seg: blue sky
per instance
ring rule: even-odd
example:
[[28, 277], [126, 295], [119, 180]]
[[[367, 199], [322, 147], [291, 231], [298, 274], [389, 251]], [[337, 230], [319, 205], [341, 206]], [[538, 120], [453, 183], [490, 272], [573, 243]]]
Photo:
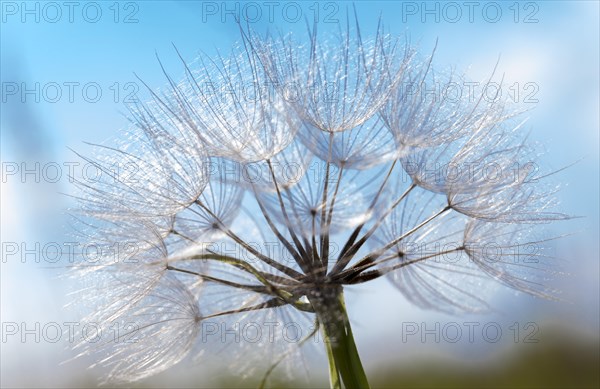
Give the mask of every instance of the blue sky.
[[[57, 163], [63, 167], [63, 177], [55, 183], [22, 183], [12, 176], [2, 183], [2, 242], [46, 242], [63, 239], [54, 224], [65, 224], [55, 211], [56, 205], [69, 206], [68, 199], [50, 193], [70, 191], [64, 163], [77, 159], [68, 149], [85, 150], [84, 141], [102, 142], [126, 126], [123, 103], [127, 95], [141, 86], [134, 72], [154, 89], [166, 85], [155, 54], [175, 78], [184, 73], [172, 45], [190, 62], [202, 51], [213, 54], [218, 50], [226, 52], [240, 37], [231, 12], [248, 12], [250, 25], [258, 31], [305, 32], [304, 18], [318, 20], [320, 33], [326, 36], [335, 25], [327, 22], [334, 19], [344, 20], [350, 2], [174, 2], [158, 1], [136, 2], [76, 2], [73, 10], [60, 3], [2, 1], [1, 48], [2, 107], [1, 159], [3, 163]], [[533, 140], [540, 142], [547, 151], [539, 160], [552, 171], [579, 161], [554, 177], [563, 188], [560, 195], [564, 211], [584, 217], [555, 227], [556, 233], [576, 232], [557, 246], [557, 252], [567, 257], [572, 278], [566, 281], [566, 293], [576, 303], [566, 308], [547, 304], [536, 305], [539, 317], [547, 318], [561, 314], [580, 316], [582, 331], [598, 331], [598, 240], [599, 48], [598, 3], [593, 1], [476, 2], [472, 9], [462, 3], [380, 1], [354, 2], [364, 34], [374, 31], [380, 14], [390, 33], [408, 35], [426, 56], [437, 42], [435, 64], [464, 71], [472, 80], [485, 81], [500, 57], [497, 74], [527, 108], [532, 107], [527, 124]], [[2, 321], [63, 319], [64, 282], [36, 264], [2, 263]], [[392, 305], [398, 307], [385, 321], [425, 317], [429, 314], [412, 308], [388, 285], [380, 282], [349, 299], [372, 314], [359, 319], [356, 336], [379, 344], [396, 331], [377, 317], [377, 312]], [[55, 345], [9, 344], [2, 349], [2, 366], [15, 383], [19, 360], [39, 360], [41, 376], [47, 375], [50, 383], [60, 383], [55, 367], [45, 356], [59, 351]], [[38, 83], [40, 91], [20, 96], [23, 88], [35, 89]], [[6, 363], [5, 350], [12, 350], [17, 357]], [[393, 296], [389, 300], [373, 298], [389, 291]], [[526, 312], [532, 307], [529, 301], [520, 308]]]

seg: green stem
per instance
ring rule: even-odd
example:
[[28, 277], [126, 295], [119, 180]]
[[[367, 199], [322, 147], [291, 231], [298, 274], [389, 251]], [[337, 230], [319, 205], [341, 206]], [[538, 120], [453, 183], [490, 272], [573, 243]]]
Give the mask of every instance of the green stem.
[[336, 366], [335, 358], [330, 340], [331, 339], [324, 334], [324, 341], [326, 349], [328, 360], [329, 369], [330, 385], [330, 389], [341, 389], [341, 385], [340, 380], [339, 373]]
[[345, 305], [342, 287], [337, 286], [322, 289], [320, 295], [309, 298], [320, 322], [323, 330], [323, 335], [329, 361], [330, 379], [331, 388], [340, 388], [340, 377], [345, 387], [349, 389], [360, 388], [370, 388], [363, 368], [353, 336]]

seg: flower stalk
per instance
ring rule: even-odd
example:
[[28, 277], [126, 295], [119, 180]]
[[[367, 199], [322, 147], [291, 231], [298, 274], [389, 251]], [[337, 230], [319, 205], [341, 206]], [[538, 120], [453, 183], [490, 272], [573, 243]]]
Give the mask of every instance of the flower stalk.
[[319, 295], [310, 298], [318, 320], [323, 330], [323, 337], [328, 357], [331, 388], [341, 388], [340, 378], [346, 388], [369, 388], [369, 384], [355, 343], [350, 323], [346, 309], [342, 287], [336, 286], [326, 286]]

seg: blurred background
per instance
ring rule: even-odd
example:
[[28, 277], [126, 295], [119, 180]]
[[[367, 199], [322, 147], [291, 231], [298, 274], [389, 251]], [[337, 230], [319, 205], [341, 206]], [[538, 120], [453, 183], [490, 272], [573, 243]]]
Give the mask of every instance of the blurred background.
[[[85, 153], [85, 142], [101, 143], [127, 126], [124, 105], [143, 90], [134, 72], [154, 89], [166, 85], [156, 53], [175, 80], [184, 74], [172, 44], [191, 62], [200, 53], [226, 52], [240, 37], [236, 16], [258, 31], [306, 33], [306, 21], [316, 21], [325, 37], [355, 4], [364, 37], [375, 30], [381, 16], [388, 32], [406, 35], [425, 57], [438, 42], [434, 61], [442, 67], [453, 67], [475, 81], [486, 80], [499, 60], [495, 80], [503, 79], [502, 92], [530, 110], [527, 125], [533, 139], [546, 150], [539, 163], [552, 171], [576, 163], [553, 177], [560, 186], [561, 210], [580, 218], [550, 226], [549, 235], [572, 234], [556, 242], [553, 248], [566, 273], [556, 282], [566, 303], [550, 302], [508, 292], [497, 296], [498, 314], [456, 317], [424, 311], [410, 305], [385, 279], [346, 292], [355, 337], [373, 387], [599, 387], [599, 357], [599, 7], [596, 1], [456, 2], [367, 1], [343, 2], [77, 1], [73, 2], [1, 1], [1, 224], [2, 258], [0, 271], [2, 336], [1, 340], [1, 387], [96, 387], [101, 371], [85, 369], [90, 361], [65, 362], [74, 356], [69, 337], [58, 332], [77, 320], [77, 311], [67, 307], [70, 280], [61, 276], [69, 265], [68, 221], [62, 212], [71, 205], [69, 175], [86, 175], [70, 148]], [[255, 386], [261, 377], [240, 378], [224, 353], [206, 355], [198, 362], [186, 362], [134, 387], [210, 387]], [[275, 386], [318, 386], [327, 383], [324, 355], [308, 350], [303, 364], [311, 373], [289, 383], [275, 373]], [[464, 335], [456, 340], [457, 327]], [[56, 259], [57, 247], [63, 255]]]

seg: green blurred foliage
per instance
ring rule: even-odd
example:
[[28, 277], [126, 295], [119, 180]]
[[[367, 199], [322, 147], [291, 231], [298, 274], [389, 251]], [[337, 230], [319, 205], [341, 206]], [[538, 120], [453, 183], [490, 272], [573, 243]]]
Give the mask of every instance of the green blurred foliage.
[[[450, 356], [423, 356], [398, 365], [392, 361], [375, 370], [369, 368], [367, 372], [372, 388], [528, 388], [600, 388], [600, 338], [570, 333], [568, 328], [549, 328], [544, 330], [537, 343], [522, 343], [500, 350], [489, 358], [469, 363], [455, 359]], [[257, 388], [262, 377], [243, 379], [230, 375], [223, 375], [216, 380], [217, 386], [202, 385], [203, 377], [199, 377], [191, 382], [186, 382], [181, 386], [189, 388], [197, 387], [204, 388]], [[320, 388], [329, 383], [325, 380], [320, 381], [313, 376], [307, 384], [306, 378], [288, 382], [285, 377], [274, 374], [269, 381], [268, 388]], [[147, 382], [124, 386], [126, 387], [143, 388], [158, 387]], [[93, 379], [86, 382], [74, 383], [75, 387], [94, 387]]]

